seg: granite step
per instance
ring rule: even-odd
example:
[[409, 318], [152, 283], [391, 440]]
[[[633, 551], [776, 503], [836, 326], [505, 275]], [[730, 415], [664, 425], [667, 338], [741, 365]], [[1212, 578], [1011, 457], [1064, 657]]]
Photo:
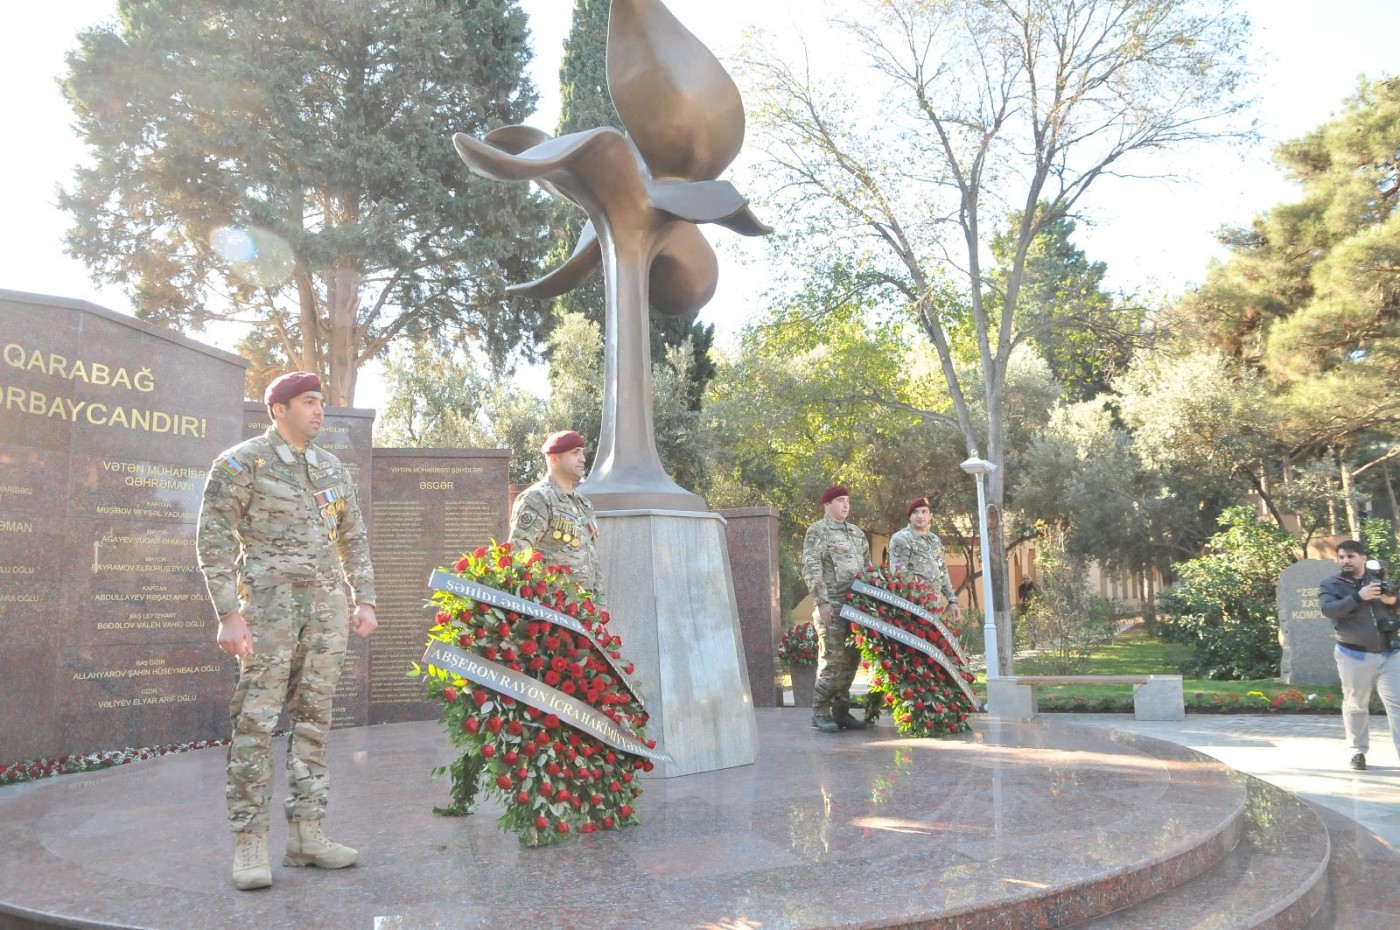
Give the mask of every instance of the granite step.
[[1373, 930], [1400, 925], [1400, 851], [1358, 822], [1320, 805], [1312, 807], [1329, 831], [1331, 854], [1328, 867], [1328, 898], [1305, 930]]
[[1314, 809], [1292, 795], [1262, 781], [1248, 776], [1244, 834], [1235, 849], [1199, 876], [1137, 905], [1071, 926], [1076, 930], [1319, 930], [1334, 924], [1314, 922], [1322, 915], [1328, 896], [1327, 879], [1331, 845], [1328, 831]]

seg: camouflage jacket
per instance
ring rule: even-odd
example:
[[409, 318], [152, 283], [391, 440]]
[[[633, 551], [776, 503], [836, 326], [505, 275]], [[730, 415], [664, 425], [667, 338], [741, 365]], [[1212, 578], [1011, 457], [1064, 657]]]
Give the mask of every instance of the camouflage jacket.
[[596, 545], [598, 526], [592, 505], [582, 494], [566, 491], [547, 476], [519, 493], [515, 501], [511, 518], [509, 539], [514, 545], [531, 547], [543, 553], [548, 563], [570, 566], [574, 580], [600, 598], [604, 597], [602, 572]]
[[376, 603], [366, 524], [361, 513], [354, 484], [342, 463], [333, 455], [311, 443], [303, 453], [297, 453], [270, 427], [265, 434], [225, 451], [214, 462], [206, 484], [199, 519], [197, 545], [199, 561], [213, 604], [220, 617], [239, 609], [239, 586], [314, 581], [336, 585], [343, 576], [351, 585], [357, 604]]
[[807, 529], [804, 542], [802, 568], [802, 576], [814, 601], [819, 604], [840, 601], [849, 590], [857, 575], [870, 561], [871, 555], [869, 545], [863, 532], [849, 522], [839, 523], [824, 517]]
[[944, 545], [934, 532], [919, 533], [907, 526], [894, 534], [889, 545], [889, 561], [891, 567], [914, 573], [928, 583], [937, 587], [950, 604], [957, 600], [946, 563]]

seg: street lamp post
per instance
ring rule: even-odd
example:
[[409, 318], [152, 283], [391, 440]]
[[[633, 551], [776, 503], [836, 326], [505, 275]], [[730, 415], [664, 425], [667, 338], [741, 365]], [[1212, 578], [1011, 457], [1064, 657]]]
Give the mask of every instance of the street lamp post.
[[961, 469], [975, 477], [977, 487], [980, 545], [982, 560], [985, 652], [988, 678], [1000, 677], [997, 631], [993, 604], [992, 581], [988, 563], [989, 545], [985, 498], [985, 478], [998, 467], [993, 463], [981, 458], [974, 452], [973, 456], [960, 464]]

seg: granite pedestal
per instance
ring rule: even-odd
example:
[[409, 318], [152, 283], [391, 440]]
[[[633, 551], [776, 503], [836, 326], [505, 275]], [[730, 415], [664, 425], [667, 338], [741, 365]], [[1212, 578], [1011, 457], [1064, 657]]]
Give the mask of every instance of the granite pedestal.
[[636, 678], [650, 717], [648, 732], [675, 762], [656, 766], [653, 777], [674, 777], [753, 763], [758, 755], [758, 738], [739, 616], [730, 573], [723, 517], [713, 513], [641, 510], [599, 512], [601, 557], [607, 582], [608, 605], [615, 631], [622, 637], [625, 657], [636, 665]]
[[[973, 732], [944, 740], [903, 739], [889, 727], [827, 735], [779, 708], [756, 713], [765, 751], [755, 764], [647, 783], [638, 804], [641, 826], [574, 838], [555, 847], [528, 850], [495, 825], [501, 809], [488, 799], [471, 818], [436, 817], [430, 808], [447, 801], [448, 784], [427, 774], [454, 756], [439, 723], [416, 722], [336, 730], [329, 749], [334, 785], [327, 829], [362, 852], [357, 867], [341, 871], [283, 867], [275, 854], [271, 889], [239, 893], [229, 879], [233, 843], [223, 813], [224, 753], [211, 749], [39, 784], [18, 793], [0, 792], [0, 930], [58, 927], [228, 930], [271, 927], [382, 930], [697, 928], [933, 928], [973, 930], [1078, 926], [1170, 930], [1192, 927], [1302, 929], [1321, 906], [1329, 857], [1328, 831], [1305, 804], [1191, 750], [1150, 739], [1044, 721], [1013, 724], [977, 716]], [[270, 840], [279, 854], [286, 827], [275, 817]], [[1394, 875], [1394, 856], [1377, 865]]]

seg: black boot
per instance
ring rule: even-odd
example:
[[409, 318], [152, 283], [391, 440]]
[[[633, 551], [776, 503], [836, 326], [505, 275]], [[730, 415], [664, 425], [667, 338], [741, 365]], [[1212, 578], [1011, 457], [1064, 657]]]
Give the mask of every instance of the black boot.
[[865, 722], [854, 717], [851, 713], [848, 705], [833, 705], [832, 718], [840, 729], [855, 730], [863, 730], [867, 726]]

